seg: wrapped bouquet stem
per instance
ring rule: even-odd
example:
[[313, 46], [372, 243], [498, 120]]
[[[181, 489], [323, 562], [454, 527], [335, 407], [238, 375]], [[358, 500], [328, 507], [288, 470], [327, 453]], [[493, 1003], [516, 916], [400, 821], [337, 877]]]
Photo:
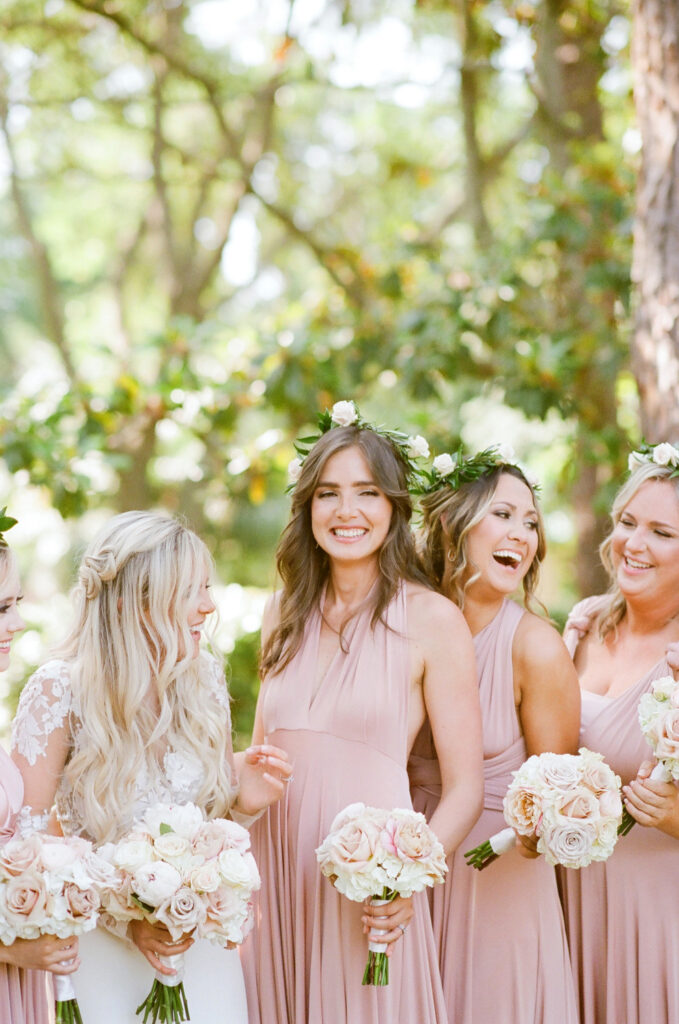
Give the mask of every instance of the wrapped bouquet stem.
[[615, 846], [622, 809], [619, 778], [604, 761], [600, 754], [581, 748], [578, 755], [546, 753], [531, 756], [515, 773], [503, 802], [504, 817], [509, 827], [463, 855], [469, 865], [481, 870], [515, 845], [516, 834], [536, 837], [538, 850], [550, 864], [576, 868], [607, 859]]
[[83, 1024], [82, 1018], [77, 1001], [74, 986], [70, 976], [53, 974], [55, 998], [55, 1024]]
[[[356, 803], [345, 808], [333, 821], [330, 832], [316, 852], [321, 871], [341, 894], [353, 901], [360, 902], [370, 899], [373, 904], [384, 905], [401, 896], [406, 897], [444, 880], [447, 867], [443, 847], [422, 815], [410, 809], [383, 810]], [[363, 985], [386, 985], [389, 981], [389, 967], [386, 944], [370, 940], [368, 958], [363, 977]]]

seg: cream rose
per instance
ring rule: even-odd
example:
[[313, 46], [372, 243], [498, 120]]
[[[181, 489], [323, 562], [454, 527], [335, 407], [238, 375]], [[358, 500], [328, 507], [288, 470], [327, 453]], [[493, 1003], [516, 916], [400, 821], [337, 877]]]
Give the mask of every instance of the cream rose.
[[175, 941], [183, 934], [190, 932], [201, 925], [206, 916], [205, 906], [200, 896], [184, 885], [174, 893], [157, 908], [155, 915], [156, 919], [167, 927]]
[[302, 460], [295, 456], [288, 464], [287, 470], [290, 481], [296, 483], [299, 479], [302, 469]]
[[349, 426], [356, 422], [357, 418], [357, 411], [353, 401], [339, 401], [333, 405], [331, 413], [331, 418], [334, 423], [339, 426]]
[[96, 916], [100, 903], [99, 896], [94, 888], [82, 889], [73, 883], [67, 883], [64, 889], [64, 895], [69, 913], [74, 918], [84, 918], [96, 920]]
[[541, 837], [538, 841], [538, 851], [544, 854], [547, 861], [552, 865], [558, 864], [574, 868], [584, 866], [592, 860], [592, 851], [596, 837], [596, 827], [591, 821], [569, 821], [550, 830], [549, 835]]
[[38, 860], [40, 852], [40, 844], [36, 834], [23, 839], [12, 840], [5, 845], [0, 847], [0, 866], [9, 874], [13, 876], [19, 875], [33, 867]]
[[523, 835], [532, 835], [535, 831], [539, 821], [541, 812], [541, 795], [536, 789], [526, 786], [516, 787], [510, 786], [503, 802], [504, 817], [508, 825]]
[[191, 872], [190, 879], [191, 888], [195, 891], [201, 893], [207, 893], [216, 891], [221, 886], [221, 876], [217, 865], [214, 860], [210, 860], [196, 868]]
[[450, 454], [444, 453], [434, 458], [433, 463], [433, 468], [443, 477], [447, 476], [455, 469], [456, 463]]
[[674, 467], [679, 465], [679, 453], [672, 443], [663, 442], [655, 446], [652, 457], [654, 463], [660, 467], [670, 466]]
[[153, 861], [154, 857], [152, 844], [143, 838], [119, 843], [113, 852], [113, 862], [115, 866], [130, 873], [134, 873], [139, 867]]
[[430, 453], [429, 445], [425, 438], [420, 435], [407, 437], [407, 447], [409, 455], [414, 458], [422, 457], [424, 458], [428, 458]]
[[17, 930], [21, 929], [21, 934], [26, 935], [26, 926], [34, 925], [37, 930], [44, 923], [47, 913], [48, 892], [44, 876], [34, 871], [27, 871], [20, 877], [11, 877], [3, 891], [4, 915], [8, 923]]

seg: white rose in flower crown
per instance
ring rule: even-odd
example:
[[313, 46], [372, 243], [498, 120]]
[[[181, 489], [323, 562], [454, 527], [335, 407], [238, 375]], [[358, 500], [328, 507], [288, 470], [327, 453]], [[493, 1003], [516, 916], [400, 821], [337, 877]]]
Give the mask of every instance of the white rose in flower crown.
[[294, 457], [288, 464], [287, 470], [289, 479], [294, 483], [298, 482], [302, 469], [302, 462], [300, 458]]
[[515, 464], [517, 460], [514, 447], [507, 443], [498, 443], [493, 445], [495, 449], [498, 459], [505, 463], [511, 464]]
[[669, 466], [676, 467], [679, 463], [679, 453], [672, 443], [662, 442], [653, 449], [652, 459], [655, 464], [662, 467]]
[[158, 804], [148, 809], [144, 815], [142, 823], [154, 837], [161, 834], [161, 825], [168, 826], [173, 832], [190, 839], [205, 820], [203, 813], [196, 805], [188, 803], [184, 804], [168, 805]]
[[158, 906], [176, 892], [181, 886], [182, 879], [178, 870], [173, 866], [162, 861], [156, 861], [140, 866], [133, 874], [131, 880], [131, 889], [141, 901], [154, 907]]
[[643, 465], [648, 461], [641, 453], [633, 451], [628, 456], [628, 470], [630, 473], [635, 471], [639, 466]]
[[420, 435], [408, 437], [407, 444], [408, 452], [411, 457], [415, 458], [419, 457], [428, 458], [430, 453], [429, 445], [425, 438]]
[[553, 866], [557, 864], [574, 868], [585, 866], [592, 860], [592, 852], [596, 838], [597, 832], [595, 824], [590, 821], [579, 821], [569, 820], [557, 825], [541, 836], [537, 845], [538, 852], [543, 853], [548, 863]]
[[206, 909], [202, 898], [188, 887], [182, 886], [159, 906], [155, 913], [156, 919], [167, 927], [175, 941], [183, 934], [200, 926], [206, 917]]
[[357, 412], [353, 401], [339, 401], [333, 405], [331, 413], [331, 419], [337, 425], [342, 427], [351, 425], [357, 421]]
[[442, 478], [450, 474], [455, 468], [456, 462], [451, 455], [447, 453], [444, 453], [435, 457], [432, 464], [435, 471], [437, 471]]

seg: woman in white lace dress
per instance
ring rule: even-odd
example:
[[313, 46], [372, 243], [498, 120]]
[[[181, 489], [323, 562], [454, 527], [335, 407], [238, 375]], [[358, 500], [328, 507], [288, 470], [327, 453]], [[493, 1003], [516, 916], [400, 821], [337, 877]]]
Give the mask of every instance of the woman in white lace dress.
[[[158, 802], [195, 802], [212, 817], [226, 816], [232, 810], [250, 816], [281, 796], [291, 769], [283, 751], [264, 745], [239, 755], [239, 780], [232, 752], [228, 696], [220, 664], [199, 648], [202, 626], [215, 607], [210, 594], [211, 559], [203, 543], [177, 520], [158, 513], [129, 512], [112, 518], [84, 554], [75, 591], [76, 622], [56, 657], [38, 669], [23, 691], [13, 733], [13, 756], [24, 777], [25, 800], [35, 827], [45, 828], [53, 802], [63, 833], [83, 835], [97, 843], [119, 839], [146, 808]], [[158, 957], [185, 952], [185, 988], [193, 1024], [210, 1024], [218, 1018], [230, 1024], [247, 1024], [247, 1009], [238, 953], [189, 937], [174, 943], [164, 928], [133, 921], [123, 935], [101, 928], [80, 939], [82, 965], [73, 980], [84, 1020], [105, 1024], [136, 1022], [135, 1010], [150, 989], [154, 971], [173, 973]]]

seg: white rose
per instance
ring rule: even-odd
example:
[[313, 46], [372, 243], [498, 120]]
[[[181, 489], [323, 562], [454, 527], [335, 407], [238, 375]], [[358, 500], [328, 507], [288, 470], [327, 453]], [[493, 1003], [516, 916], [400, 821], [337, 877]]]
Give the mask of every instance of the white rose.
[[298, 481], [301, 474], [302, 466], [302, 462], [300, 458], [296, 457], [289, 462], [287, 469], [289, 479], [294, 483]]
[[132, 879], [132, 892], [144, 903], [156, 907], [169, 898], [180, 888], [182, 880], [179, 872], [173, 866], [162, 861], [143, 865], [134, 872]]
[[120, 842], [113, 852], [113, 862], [115, 866], [133, 874], [139, 867], [153, 861], [153, 848], [150, 842], [140, 839]]
[[196, 892], [201, 893], [207, 893], [214, 892], [221, 886], [221, 876], [217, 864], [215, 860], [211, 860], [197, 867], [191, 872], [190, 881], [191, 888]]
[[539, 840], [537, 848], [539, 853], [544, 853], [546, 861], [553, 866], [559, 864], [565, 867], [584, 867], [592, 861], [592, 852], [597, 832], [595, 824], [590, 821], [569, 819], [558, 824], [553, 828], [545, 832]]
[[420, 435], [408, 437], [407, 444], [408, 452], [411, 457], [415, 458], [419, 457], [428, 458], [430, 453], [429, 446], [425, 438]]
[[547, 785], [559, 791], [576, 786], [580, 779], [580, 767], [577, 756], [566, 754], [555, 754], [548, 752], [540, 755], [542, 777]]
[[633, 451], [628, 455], [628, 471], [633, 472], [638, 468], [646, 463], [647, 459], [639, 452]]
[[444, 453], [434, 458], [433, 463], [433, 468], [443, 477], [449, 475], [455, 468], [456, 463], [449, 453]]
[[331, 413], [331, 418], [334, 423], [339, 426], [349, 426], [356, 422], [357, 418], [357, 412], [353, 401], [339, 401], [333, 405]]
[[154, 839], [154, 847], [157, 857], [170, 862], [180, 860], [186, 856], [190, 849], [190, 845], [187, 839], [183, 836], [175, 832], [171, 832], [160, 835]]
[[493, 445], [499, 460], [505, 463], [512, 464], [516, 463], [516, 454], [514, 449], [509, 443], [501, 443]]
[[675, 693], [679, 690], [679, 686], [672, 676], [668, 675], [660, 678], [653, 682], [652, 691], [655, 700], [662, 701], [672, 698]]
[[220, 874], [223, 881], [237, 887], [248, 889], [253, 889], [254, 873], [250, 858], [254, 864], [254, 858], [249, 854], [242, 855], [235, 850], [224, 850], [217, 859]]
[[672, 443], [664, 442], [654, 447], [652, 458], [654, 463], [659, 466], [670, 466], [674, 467], [679, 465], [679, 453]]
[[188, 803], [184, 804], [158, 804], [146, 811], [142, 822], [153, 836], [161, 835], [161, 825], [167, 826], [170, 830], [190, 839], [205, 819], [202, 811], [195, 804]]

